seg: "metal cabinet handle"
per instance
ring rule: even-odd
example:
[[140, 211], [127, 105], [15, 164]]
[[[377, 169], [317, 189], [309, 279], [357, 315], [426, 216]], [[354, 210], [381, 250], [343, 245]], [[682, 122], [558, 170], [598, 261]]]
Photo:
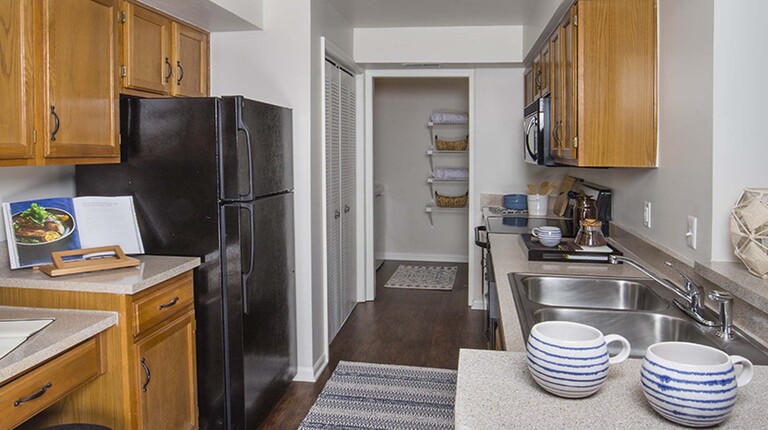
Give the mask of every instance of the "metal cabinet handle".
[[336, 219], [340, 218], [341, 214], [339, 210], [335, 210], [334, 213], [334, 219]]
[[60, 126], [60, 119], [58, 115], [55, 111], [55, 106], [51, 104], [50, 108], [50, 112], [54, 120], [54, 128], [51, 134], [50, 140], [55, 142], [56, 138], [56, 134], [58, 133]]
[[143, 392], [147, 392], [147, 387], [150, 382], [151, 378], [151, 372], [148, 366], [145, 361], [145, 358], [141, 357], [141, 365], [143, 369], [145, 372], [146, 377], [145, 382], [142, 386], [142, 390]]
[[536, 81], [536, 85], [539, 90], [541, 90], [542, 86], [542, 72], [539, 68], [539, 70], [537, 70]]
[[556, 142], [558, 143], [558, 147], [562, 147], [563, 145], [562, 141], [559, 136], [559, 130], [562, 126], [562, 122], [558, 122], [555, 127], [553, 134], [554, 137]]
[[18, 407], [23, 403], [36, 399], [44, 395], [48, 389], [52, 388], [52, 384], [53, 383], [49, 382], [44, 385], [35, 393], [29, 396], [21, 398], [13, 402], [14, 407]]
[[184, 76], [184, 70], [182, 66], [180, 61], [177, 61], [177, 67], [179, 70], [179, 76], [177, 80], [177, 86], [181, 86], [181, 82]]
[[344, 208], [344, 213], [348, 213], [350, 211], [350, 207], [349, 205], [345, 205]]
[[173, 73], [173, 68], [169, 61], [169, 57], [165, 57], [165, 64], [167, 68], [167, 74], [165, 77], [165, 83], [168, 84]]
[[166, 308], [172, 307], [172, 306], [176, 305], [180, 298], [178, 297], [180, 296], [176, 296], [170, 301], [168, 303], [162, 304], [158, 306], [158, 310], [162, 310]]

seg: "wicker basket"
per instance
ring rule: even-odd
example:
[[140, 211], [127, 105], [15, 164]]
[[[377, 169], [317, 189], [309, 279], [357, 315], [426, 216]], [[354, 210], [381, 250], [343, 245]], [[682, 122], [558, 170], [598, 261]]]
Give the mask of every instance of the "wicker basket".
[[435, 202], [438, 207], [451, 208], [461, 208], [466, 206], [468, 201], [468, 192], [461, 196], [445, 196], [438, 194], [440, 193], [435, 192]]
[[435, 136], [435, 146], [437, 150], [446, 151], [465, 151], [468, 146], [468, 136], [463, 139], [457, 140], [445, 140]]

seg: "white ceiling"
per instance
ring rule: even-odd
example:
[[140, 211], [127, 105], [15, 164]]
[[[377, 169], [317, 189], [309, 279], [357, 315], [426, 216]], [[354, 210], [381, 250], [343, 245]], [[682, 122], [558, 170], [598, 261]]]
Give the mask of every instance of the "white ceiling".
[[510, 25], [523, 25], [533, 11], [538, 0], [327, 0], [355, 28], [397, 27], [473, 26]]

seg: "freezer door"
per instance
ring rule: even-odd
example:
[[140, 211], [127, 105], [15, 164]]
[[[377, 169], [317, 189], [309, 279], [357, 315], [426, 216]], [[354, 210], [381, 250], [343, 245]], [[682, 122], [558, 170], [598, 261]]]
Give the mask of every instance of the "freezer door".
[[[232, 399], [242, 399], [243, 411], [241, 417], [233, 416], [233, 423], [243, 423], [232, 428], [256, 429], [283, 394], [296, 372], [295, 307], [294, 235], [293, 222], [293, 193], [285, 193], [247, 202], [237, 203], [240, 217], [240, 250], [227, 249], [227, 253], [239, 251], [242, 269], [241, 300], [242, 329], [241, 345], [232, 346], [232, 350], [242, 350], [241, 363], [232, 364], [232, 380], [238, 383], [233, 386]], [[233, 411], [239, 408], [238, 400], [233, 400]], [[239, 359], [233, 355], [233, 360]]]
[[220, 195], [222, 200], [229, 201], [247, 202], [259, 197], [282, 192], [293, 189], [292, 144], [292, 111], [288, 109], [239, 97], [223, 97], [221, 104], [221, 122]]

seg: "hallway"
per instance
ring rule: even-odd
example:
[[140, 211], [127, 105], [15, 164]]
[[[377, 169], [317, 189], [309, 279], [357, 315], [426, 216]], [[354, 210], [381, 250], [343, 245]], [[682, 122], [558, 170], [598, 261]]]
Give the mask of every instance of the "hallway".
[[[358, 304], [330, 347], [331, 361], [316, 383], [294, 382], [264, 423], [261, 429], [295, 429], [307, 413], [340, 360], [457, 369], [459, 348], [484, 349], [484, 312], [471, 310], [467, 305], [467, 264], [453, 263], [431, 263], [396, 261], [386, 261], [376, 273], [377, 296], [375, 301]], [[417, 290], [384, 288], [385, 284], [400, 264], [410, 264], [455, 265], [459, 267], [452, 291]]]

